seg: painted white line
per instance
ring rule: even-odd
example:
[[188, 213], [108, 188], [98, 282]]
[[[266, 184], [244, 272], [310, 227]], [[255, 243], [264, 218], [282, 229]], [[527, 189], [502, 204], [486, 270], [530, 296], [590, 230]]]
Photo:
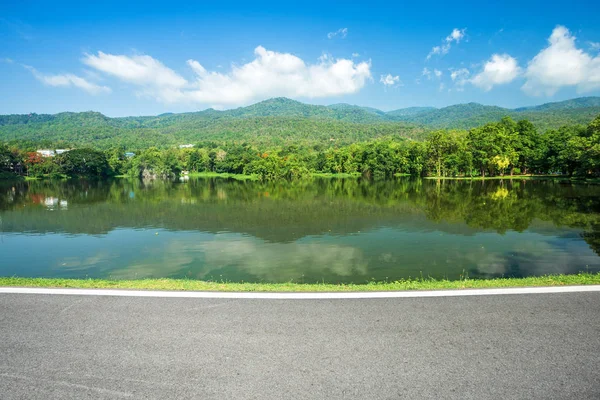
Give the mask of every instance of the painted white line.
[[101, 296], [140, 297], [173, 298], [245, 299], [311, 300], [334, 299], [361, 299], [394, 298], [450, 297], [498, 295], [535, 294], [590, 292], [600, 292], [600, 285], [587, 285], [581, 286], [532, 287], [514, 288], [478, 289], [446, 290], [422, 291], [361, 292], [287, 293], [276, 292], [272, 293], [238, 292], [205, 292], [183, 291], [155, 291], [133, 290], [97, 289], [76, 289], [42, 288], [0, 287], [0, 294], [33, 294], [56, 295]]

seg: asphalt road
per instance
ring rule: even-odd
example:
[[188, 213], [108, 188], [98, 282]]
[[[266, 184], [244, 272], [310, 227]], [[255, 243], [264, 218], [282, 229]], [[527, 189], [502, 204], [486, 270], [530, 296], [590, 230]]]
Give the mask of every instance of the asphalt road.
[[144, 298], [13, 294], [0, 294], [0, 399], [20, 399], [274, 399], [600, 399], [600, 292], [588, 293], [517, 295], [439, 298], [335, 300], [261, 300]]

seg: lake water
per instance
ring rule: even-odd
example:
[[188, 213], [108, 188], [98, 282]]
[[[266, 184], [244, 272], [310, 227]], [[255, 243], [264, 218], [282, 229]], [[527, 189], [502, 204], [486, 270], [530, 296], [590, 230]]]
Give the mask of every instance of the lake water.
[[465, 182], [404, 179], [381, 182], [357, 180], [318, 179], [300, 182], [259, 183], [219, 179], [200, 179], [181, 182], [119, 180], [100, 182], [70, 181], [59, 182], [39, 181], [0, 184], [0, 276], [79, 278], [83, 277], [128, 279], [165, 277], [240, 282], [363, 282], [427, 276], [439, 278], [522, 276], [600, 271], [600, 186], [546, 181], [496, 180]]

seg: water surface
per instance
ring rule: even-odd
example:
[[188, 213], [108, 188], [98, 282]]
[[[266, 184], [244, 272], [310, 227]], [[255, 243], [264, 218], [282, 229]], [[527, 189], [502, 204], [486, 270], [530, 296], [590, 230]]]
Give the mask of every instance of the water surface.
[[201, 179], [182, 182], [117, 180], [100, 182], [72, 181], [57, 182], [37, 181], [0, 185], [0, 275], [31, 277], [157, 278], [164, 277], [243, 282], [362, 282], [428, 276], [439, 278], [522, 276], [600, 271], [600, 186], [542, 181], [443, 181], [406, 179], [380, 182], [318, 179], [300, 182], [263, 183], [216, 179]]

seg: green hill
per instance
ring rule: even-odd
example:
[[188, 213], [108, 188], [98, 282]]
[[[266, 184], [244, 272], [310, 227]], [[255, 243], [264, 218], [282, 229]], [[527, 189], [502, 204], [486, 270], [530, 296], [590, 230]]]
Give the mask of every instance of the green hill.
[[92, 145], [99, 148], [107, 148], [117, 145], [122, 145], [129, 149], [144, 148], [151, 146], [165, 147], [189, 143], [196, 143], [204, 141], [225, 142], [249, 142], [259, 145], [290, 145], [302, 143], [309, 144], [346, 144], [383, 137], [420, 139], [424, 137], [425, 129], [401, 122], [352, 123], [329, 118], [285, 117], [234, 117], [205, 115], [201, 113], [177, 114], [161, 117], [97, 118], [89, 113], [70, 113], [50, 116], [39, 123], [37, 117], [32, 121], [23, 120], [14, 124], [1, 124], [0, 129], [0, 141], [9, 142], [15, 141], [30, 142], [33, 147], [58, 145], [65, 146]]
[[527, 119], [534, 123], [541, 130], [557, 128], [564, 125], [581, 124], [587, 124], [600, 113], [600, 97], [588, 97], [569, 100], [561, 102], [543, 104], [539, 106], [513, 109], [504, 108], [473, 103], [454, 105], [438, 109], [431, 109], [403, 114], [396, 111], [388, 113], [397, 120], [434, 128], [446, 128], [469, 129], [489, 122], [499, 120], [505, 116], [509, 116], [516, 120]]
[[487, 106], [476, 103], [455, 105], [439, 109], [432, 109], [396, 118], [403, 121], [436, 128], [469, 128], [481, 125], [491, 121], [499, 120], [510, 112], [510, 110], [494, 106]]
[[574, 109], [578, 109], [600, 107], [600, 97], [584, 97], [580, 98], [572, 99], [564, 101], [548, 103], [537, 106], [517, 108], [515, 111], [556, 111]]
[[384, 137], [419, 139], [430, 129], [449, 128], [468, 129], [509, 116], [516, 120], [527, 119], [532, 121], [541, 131], [570, 124], [587, 124], [600, 113], [600, 97], [586, 97], [532, 107], [510, 109], [473, 103], [455, 105], [438, 109], [429, 107], [414, 107], [385, 112], [373, 108], [344, 104], [325, 106], [307, 104], [285, 98], [275, 98], [244, 107], [222, 111], [211, 109], [196, 112], [150, 116], [111, 118], [97, 112], [45, 114], [0, 115], [0, 141], [31, 141], [33, 146], [57, 144], [74, 145], [92, 144], [97, 147], [104, 148], [119, 144], [131, 148], [147, 147], [153, 145], [163, 147], [186, 143], [195, 143], [203, 141], [225, 141], [252, 142], [257, 144], [276, 145], [304, 143], [341, 144]]
[[408, 117], [423, 113], [429, 111], [437, 110], [433, 107], [409, 107], [392, 111], [385, 113], [389, 117], [395, 118], [399, 117], [401, 118], [404, 117]]

